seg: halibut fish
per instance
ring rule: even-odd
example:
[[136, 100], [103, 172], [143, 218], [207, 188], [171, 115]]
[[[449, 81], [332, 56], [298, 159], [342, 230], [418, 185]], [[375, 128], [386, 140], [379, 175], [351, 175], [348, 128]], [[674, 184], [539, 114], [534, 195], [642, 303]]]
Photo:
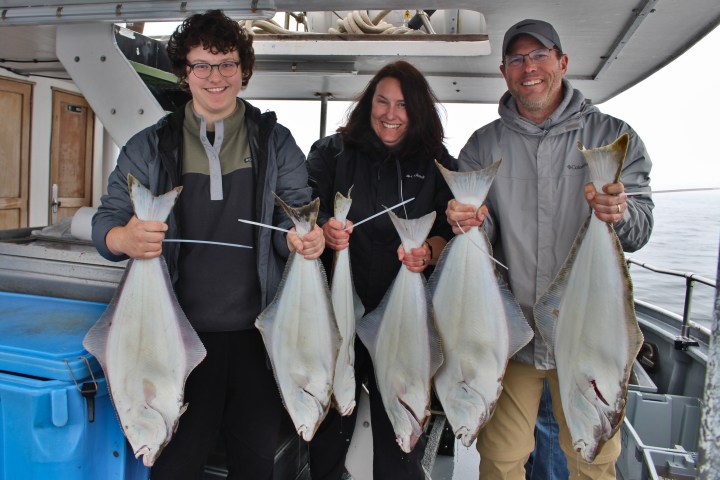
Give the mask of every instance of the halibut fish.
[[[392, 424], [398, 444], [404, 452], [411, 453], [422, 433], [422, 428], [429, 415], [428, 406], [430, 402], [430, 381], [442, 362], [442, 351], [434, 324], [431, 305], [426, 293], [425, 282], [422, 274], [410, 271], [402, 264], [399, 272], [377, 308], [358, 322], [357, 333], [370, 353], [378, 386], [386, 412]], [[391, 212], [390, 217], [400, 236], [405, 251], [420, 247], [430, 231], [436, 215], [434, 211], [418, 219], [410, 220], [401, 219]]]
[[[364, 308], [361, 301], [354, 288], [348, 248], [335, 252], [331, 290], [331, 298], [336, 320], [342, 340], [336, 363], [333, 385], [333, 395], [338, 412], [343, 416], [350, 415], [354, 410], [356, 403], [355, 395], [356, 385], [354, 365], [355, 353], [355, 326], [364, 313]], [[347, 198], [337, 191], [334, 204], [334, 216], [341, 224], [345, 224], [352, 202], [349, 190]]]
[[[582, 226], [563, 266], [549, 289], [534, 306], [534, 313], [539, 332], [554, 353], [563, 408], [574, 447], [585, 461], [592, 462], [605, 442], [619, 429], [625, 410], [628, 384], [633, 362], [643, 342], [643, 338], [635, 315], [631, 280], [620, 243], [611, 224], [600, 221], [592, 211]], [[619, 181], [628, 143], [628, 135], [624, 134], [611, 145], [586, 150], [578, 141], [578, 147], [588, 163], [592, 181], [597, 191], [601, 193], [603, 185]]]
[[[164, 258], [160, 256], [152, 259], [131, 259], [112, 300], [103, 314], [86, 335], [83, 342], [85, 349], [98, 359], [105, 373], [111, 397], [124, 433], [138, 459], [141, 455], [145, 466], [152, 466], [175, 432], [180, 417], [189, 405], [183, 403], [185, 381], [190, 373], [205, 357], [206, 350], [182, 310], [174, 294]], [[156, 198], [131, 175], [128, 175], [129, 192], [135, 213], [140, 220], [165, 221], [183, 187], [178, 187]]]
[[[259, 316], [255, 324], [261, 333], [285, 407], [289, 413], [298, 434], [306, 441], [310, 441], [327, 413], [330, 404], [335, 366], [341, 339], [333, 312], [327, 281], [322, 265], [318, 259], [312, 260], [305, 259], [302, 254], [295, 252], [289, 256], [281, 282], [274, 300]], [[297, 233], [301, 237], [311, 231], [316, 222], [319, 206], [319, 198], [302, 208], [292, 208], [276, 196], [277, 201], [295, 225]]]
[[[502, 382], [508, 359], [532, 339], [533, 333], [512, 293], [499, 278], [491, 257], [492, 248], [483, 228], [472, 228], [466, 233], [455, 236], [446, 246], [428, 283], [433, 305], [436, 324], [442, 341], [444, 361], [434, 377], [435, 391], [456, 437], [467, 447], [471, 446], [481, 429], [491, 417], [502, 389]], [[458, 202], [481, 208], [502, 161], [498, 161], [483, 170], [464, 172], [453, 172], [436, 163]]]

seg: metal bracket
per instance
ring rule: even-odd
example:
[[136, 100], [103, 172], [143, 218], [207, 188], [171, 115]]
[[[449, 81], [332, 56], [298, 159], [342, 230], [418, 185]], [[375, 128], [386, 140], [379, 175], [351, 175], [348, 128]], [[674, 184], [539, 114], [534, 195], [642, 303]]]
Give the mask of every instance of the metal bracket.
[[98, 388], [97, 382], [92, 371], [89, 361], [86, 357], [77, 357], [85, 362], [93, 382], [86, 382], [81, 385], [78, 382], [67, 360], [63, 359], [68, 369], [77, 389], [86, 400], [88, 412], [88, 422], [93, 424], [95, 415], [95, 405], [94, 401]]
[[699, 343], [698, 341], [689, 337], [683, 336], [677, 336], [674, 341], [674, 346], [676, 350], [686, 351], [690, 347], [698, 347]]

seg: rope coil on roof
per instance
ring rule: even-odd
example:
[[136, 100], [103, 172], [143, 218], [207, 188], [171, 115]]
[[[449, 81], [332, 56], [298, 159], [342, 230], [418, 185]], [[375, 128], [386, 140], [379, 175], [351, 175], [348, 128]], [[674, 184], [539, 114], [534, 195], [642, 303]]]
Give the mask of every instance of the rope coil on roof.
[[[344, 18], [338, 18], [335, 27], [328, 28], [328, 33], [333, 34], [368, 34], [372, 35], [383, 34], [424, 34], [425, 32], [413, 29], [406, 26], [396, 26], [383, 20], [383, 18], [392, 10], [382, 10], [374, 19], [370, 19], [367, 10], [357, 10], [349, 12]], [[245, 22], [245, 27], [254, 34], [297, 34], [302, 32], [288, 30], [278, 24], [278, 23], [271, 19], [269, 20], [249, 20]]]

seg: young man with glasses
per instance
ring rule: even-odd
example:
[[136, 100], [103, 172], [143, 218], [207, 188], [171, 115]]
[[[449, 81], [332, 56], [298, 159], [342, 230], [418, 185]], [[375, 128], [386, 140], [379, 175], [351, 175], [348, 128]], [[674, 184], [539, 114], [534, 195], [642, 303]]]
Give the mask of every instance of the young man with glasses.
[[[319, 227], [302, 237], [242, 224], [240, 218], [290, 229], [292, 223], [275, 204], [273, 191], [289, 205], [300, 206], [311, 201], [304, 156], [288, 130], [276, 122], [275, 113], [264, 113], [236, 96], [251, 78], [255, 58], [250, 34], [218, 10], [189, 16], [170, 37], [167, 51], [181, 84], [188, 88], [193, 98], [183, 107], [133, 137], [122, 150], [108, 182], [108, 190], [93, 220], [93, 241], [102, 255], [111, 260], [164, 256], [181, 307], [207, 349], [207, 357], [187, 378], [184, 400], [189, 407], [180, 419], [177, 431], [152, 468], [152, 480], [201, 480], [205, 461], [223, 433], [229, 478], [271, 479], [280, 421], [285, 414], [260, 333], [254, 326], [255, 319], [275, 296], [289, 253], [296, 250], [311, 260], [320, 256], [324, 248], [324, 237]], [[127, 188], [128, 172], [158, 196], [181, 184], [184, 188], [167, 222], [143, 222], [134, 216]], [[202, 244], [160, 243], [164, 238], [211, 241], [249, 245], [251, 249]]]
[[[523, 20], [510, 28], [503, 38], [501, 71], [508, 87], [499, 104], [500, 118], [476, 131], [459, 154], [459, 168], [464, 171], [481, 169], [502, 158], [503, 162], [488, 196], [486, 208], [477, 210], [453, 200], [448, 203], [447, 217], [455, 232], [482, 225], [493, 243], [493, 249], [508, 268], [508, 282], [530, 325], [534, 325], [533, 306], [551, 284], [566, 258], [580, 227], [592, 209], [599, 219], [612, 224], [625, 251], [635, 251], [647, 243], [652, 227], [652, 202], [649, 196], [626, 196], [625, 191], [649, 190], [650, 160], [642, 141], [629, 125], [618, 119], [603, 114], [564, 78], [568, 67], [568, 55], [563, 52], [559, 36], [550, 23], [538, 20]], [[503, 381], [503, 389], [493, 416], [478, 437], [477, 446], [481, 456], [480, 477], [484, 479], [525, 479], [524, 465], [534, 446], [533, 434], [544, 384], [547, 379], [552, 398], [553, 412], [560, 428], [560, 445], [566, 457], [571, 478], [615, 479], [615, 462], [620, 452], [620, 436], [617, 432], [602, 448], [593, 463], [587, 463], [573, 449], [560, 401], [557, 371], [547, 344], [537, 332], [534, 339], [510, 360]], [[590, 182], [587, 164], [576, 146], [578, 141], [590, 148], [610, 144], [626, 131], [630, 138], [620, 182], [604, 186], [602, 192], [596, 191]]]

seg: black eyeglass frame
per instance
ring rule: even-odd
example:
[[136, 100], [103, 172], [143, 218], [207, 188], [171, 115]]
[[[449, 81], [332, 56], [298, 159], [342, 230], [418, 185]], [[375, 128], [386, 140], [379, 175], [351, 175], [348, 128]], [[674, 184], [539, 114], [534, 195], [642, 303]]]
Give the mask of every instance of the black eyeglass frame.
[[[195, 76], [200, 79], [206, 79], [212, 76], [212, 72], [216, 67], [221, 77], [228, 78], [234, 76], [238, 72], [241, 62], [239, 61], [225, 61], [218, 64], [212, 64], [204, 62], [200, 62], [192, 64], [187, 64], [187, 65]], [[209, 73], [205, 76], [198, 75], [198, 74], [195, 68], [199, 66], [205, 66], [209, 67]], [[230, 74], [227, 75], [223, 74], [222, 67], [230, 64], [233, 64], [235, 67], [234, 71]]]
[[[539, 48], [532, 51], [526, 54], [516, 54], [506, 55], [503, 60], [503, 63], [506, 68], [516, 68], [521, 66], [525, 64], [525, 57], [529, 58], [535, 63], [541, 63], [548, 59], [551, 52], [556, 50], [559, 54], [563, 53], [555, 46], [549, 48], [545, 47]], [[539, 61], [532, 58], [532, 55], [536, 54], [541, 51], [547, 51], [548, 55], [547, 57]], [[509, 65], [509, 59], [515, 59], [520, 57], [521, 62], [516, 65]]]

